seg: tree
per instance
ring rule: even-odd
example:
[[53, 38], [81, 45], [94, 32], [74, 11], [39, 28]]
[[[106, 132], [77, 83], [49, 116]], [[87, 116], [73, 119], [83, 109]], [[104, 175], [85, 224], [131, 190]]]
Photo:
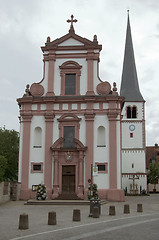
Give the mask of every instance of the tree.
[[151, 162], [150, 167], [147, 178], [148, 179], [148, 183], [154, 184], [154, 190], [156, 190], [156, 184], [158, 183], [159, 175], [159, 163], [154, 162], [156, 163], [152, 163]]
[[3, 156], [0, 155], [0, 182], [3, 181], [4, 176], [7, 165], [7, 159]]
[[[2, 169], [5, 171], [3, 175], [3, 180], [8, 180], [12, 181], [17, 180], [18, 166], [18, 162], [19, 144], [19, 133], [14, 130], [8, 130], [4, 128], [0, 128], [0, 155], [4, 157], [2, 158], [0, 160], [0, 161], [3, 166], [5, 165], [6, 166]], [[6, 159], [7, 163], [5, 163], [4, 158]]]

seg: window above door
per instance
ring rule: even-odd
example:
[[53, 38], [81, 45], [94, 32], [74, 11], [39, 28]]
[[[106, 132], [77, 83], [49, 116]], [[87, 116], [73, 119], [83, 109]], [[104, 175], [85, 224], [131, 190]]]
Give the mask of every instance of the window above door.
[[60, 73], [61, 77], [61, 96], [67, 95], [69, 96], [76, 95], [80, 95], [80, 82], [81, 70], [79, 70], [83, 67], [81, 66], [76, 62], [74, 61], [66, 61], [68, 62], [64, 62], [59, 68], [61, 69]]

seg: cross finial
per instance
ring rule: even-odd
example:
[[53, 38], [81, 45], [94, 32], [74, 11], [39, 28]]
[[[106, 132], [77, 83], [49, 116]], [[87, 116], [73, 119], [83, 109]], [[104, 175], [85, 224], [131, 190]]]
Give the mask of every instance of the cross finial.
[[67, 21], [69, 24], [71, 22], [70, 28], [69, 32], [74, 32], [73, 22], [74, 23], [78, 22], [77, 21], [77, 19], [74, 19], [73, 13], [71, 16], [71, 21], [69, 18]]

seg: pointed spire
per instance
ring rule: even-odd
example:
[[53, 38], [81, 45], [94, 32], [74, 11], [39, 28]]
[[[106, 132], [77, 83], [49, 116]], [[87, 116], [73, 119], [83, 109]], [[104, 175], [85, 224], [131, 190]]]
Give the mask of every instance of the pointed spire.
[[124, 96], [126, 101], [144, 101], [144, 100], [141, 94], [139, 87], [137, 74], [135, 60], [133, 46], [132, 40], [130, 23], [129, 16], [129, 9], [128, 11], [128, 17], [127, 28], [126, 37], [125, 50], [123, 66], [122, 79], [120, 93], [121, 96]]

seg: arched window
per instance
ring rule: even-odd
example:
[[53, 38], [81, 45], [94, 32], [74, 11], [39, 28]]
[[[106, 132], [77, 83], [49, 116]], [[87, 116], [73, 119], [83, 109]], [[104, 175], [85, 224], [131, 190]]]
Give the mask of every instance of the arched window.
[[34, 147], [37, 148], [41, 148], [42, 146], [42, 129], [40, 127], [36, 127], [34, 130]]
[[80, 82], [81, 70], [79, 70], [83, 67], [81, 66], [76, 62], [74, 61], [69, 61], [65, 62], [60, 66], [59, 67], [61, 71], [60, 70], [61, 80], [61, 94], [62, 96], [67, 95], [80, 95]]
[[127, 108], [127, 118], [131, 118], [131, 107], [129, 105]]
[[136, 118], [137, 116], [136, 117], [137, 113], [136, 115], [137, 110], [136, 112], [136, 106], [133, 106], [132, 111], [132, 118]]
[[100, 147], [105, 147], [106, 145], [106, 143], [105, 138], [106, 140], [105, 131], [105, 127], [101, 126], [99, 128], [98, 126], [97, 135], [97, 146]]
[[135, 106], [131, 107], [133, 106], [129, 106], [126, 108], [126, 112], [127, 118], [137, 118], [137, 107]]

